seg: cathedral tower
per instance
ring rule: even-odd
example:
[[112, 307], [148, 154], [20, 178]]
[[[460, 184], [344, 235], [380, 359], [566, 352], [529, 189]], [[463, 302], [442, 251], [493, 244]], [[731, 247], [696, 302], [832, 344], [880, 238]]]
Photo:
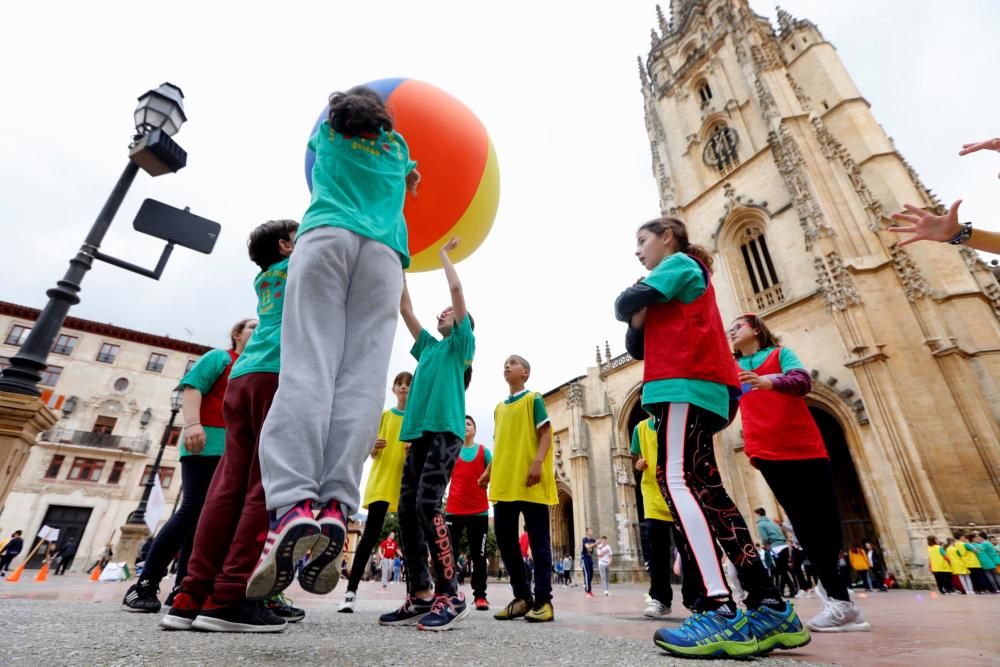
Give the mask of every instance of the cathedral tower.
[[[889, 215], [907, 201], [938, 209], [941, 205], [885, 134], [833, 48], [815, 25], [778, 9], [776, 26], [751, 11], [746, 0], [672, 0], [669, 21], [659, 8], [649, 56], [638, 67], [661, 210], [688, 223], [691, 239], [715, 253], [718, 301], [726, 322], [745, 311], [757, 311], [813, 372], [814, 390], [807, 399], [825, 437], [837, 477], [848, 540], [878, 537], [893, 571], [903, 580], [925, 579], [926, 536], [948, 537], [953, 528], [1000, 526], [1000, 285], [973, 251], [930, 242], [898, 249], [896, 236], [885, 232]], [[738, 422], [723, 434], [719, 458], [742, 509], [774, 503], [761, 478], [746, 462]]]

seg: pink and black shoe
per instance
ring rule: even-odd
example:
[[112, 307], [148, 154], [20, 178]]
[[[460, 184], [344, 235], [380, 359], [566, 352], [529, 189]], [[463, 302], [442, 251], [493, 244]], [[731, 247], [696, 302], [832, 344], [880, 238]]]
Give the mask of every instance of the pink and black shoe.
[[314, 547], [311, 560], [299, 571], [298, 580], [302, 588], [308, 592], [316, 594], [327, 594], [335, 588], [340, 579], [340, 569], [337, 561], [343, 549], [346, 538], [347, 526], [347, 518], [344, 514], [339, 502], [331, 500], [323, 507], [317, 518], [321, 532], [321, 536]]
[[313, 517], [311, 500], [303, 500], [279, 518], [272, 511], [270, 527], [259, 561], [248, 581], [246, 594], [248, 600], [261, 600], [280, 592], [289, 586], [295, 577], [295, 564], [308, 550], [313, 549], [321, 538], [321, 527]]

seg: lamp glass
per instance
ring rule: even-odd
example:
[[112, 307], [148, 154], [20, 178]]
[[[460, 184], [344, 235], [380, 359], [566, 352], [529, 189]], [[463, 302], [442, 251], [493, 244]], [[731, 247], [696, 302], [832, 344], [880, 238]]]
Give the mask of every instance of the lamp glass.
[[172, 391], [170, 400], [171, 404], [171, 411], [177, 411], [181, 409], [183, 401], [183, 390], [180, 386]]

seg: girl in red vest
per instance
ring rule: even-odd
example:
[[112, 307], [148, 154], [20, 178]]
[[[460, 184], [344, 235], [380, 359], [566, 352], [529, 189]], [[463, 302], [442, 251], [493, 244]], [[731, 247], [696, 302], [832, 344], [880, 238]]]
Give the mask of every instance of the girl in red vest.
[[[149, 551], [139, 581], [129, 588], [123, 600], [123, 608], [129, 612], [157, 613], [161, 606], [157, 595], [160, 582], [166, 575], [169, 563], [180, 552], [175, 582], [179, 584], [187, 574], [187, 562], [191, 552], [194, 535], [214, 472], [222, 456], [225, 442], [225, 424], [222, 413], [223, 403], [232, 364], [242, 352], [257, 324], [257, 319], [245, 319], [236, 323], [230, 333], [231, 349], [213, 349], [201, 357], [187, 372], [178, 385], [184, 389], [182, 414], [184, 423], [179, 449], [181, 470], [182, 498], [178, 508], [158, 533]], [[168, 607], [174, 601], [172, 592], [167, 601]]]
[[[625, 347], [634, 358], [645, 359], [642, 398], [643, 408], [657, 418], [657, 458], [655, 465], [657, 483], [691, 551], [693, 566], [685, 570], [685, 576], [697, 577], [702, 594], [694, 605], [694, 614], [679, 627], [658, 629], [653, 642], [671, 654], [695, 657], [756, 655], [777, 648], [792, 648], [806, 644], [810, 639], [790, 604], [782, 600], [762, 564], [747, 524], [724, 488], [715, 459], [712, 435], [723, 429], [733, 418], [740, 387], [710, 278], [712, 259], [706, 250], [689, 242], [685, 224], [673, 218], [661, 218], [642, 225], [638, 230], [636, 255], [650, 274], [616, 299], [616, 318], [629, 323]], [[724, 575], [717, 547], [721, 547], [737, 569], [743, 588], [748, 592], [746, 615], [736, 606]]]
[[853, 604], [838, 571], [839, 555], [843, 547], [841, 523], [829, 457], [821, 434], [803, 397], [811, 391], [811, 379], [793, 350], [779, 346], [776, 338], [756, 314], [745, 314], [735, 320], [728, 333], [737, 362], [743, 392], [740, 403], [745, 453], [764, 478], [789, 517], [796, 535], [826, 592], [827, 599], [823, 610], [806, 624], [810, 630], [822, 632], [866, 631], [871, 629], [860, 609]]

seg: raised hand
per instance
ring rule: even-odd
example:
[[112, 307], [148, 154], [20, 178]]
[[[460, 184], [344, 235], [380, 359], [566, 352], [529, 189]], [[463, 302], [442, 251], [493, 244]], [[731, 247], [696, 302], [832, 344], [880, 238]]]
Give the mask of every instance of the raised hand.
[[1000, 137], [979, 142], [963, 144], [963, 148], [959, 151], [959, 155], [966, 155], [983, 150], [992, 150], [1000, 152]]
[[441, 252], [446, 254], [452, 252], [458, 247], [460, 242], [460, 238], [456, 236], [451, 238], [441, 249]]
[[897, 233], [914, 235], [898, 243], [900, 247], [919, 241], [928, 240], [943, 242], [951, 240], [961, 231], [961, 226], [958, 221], [958, 210], [962, 200], [957, 200], [951, 206], [947, 214], [943, 215], [937, 215], [909, 204], [905, 204], [904, 208], [908, 213], [898, 212], [890, 216], [894, 221], [909, 223], [909, 226], [889, 226], [886, 231]]

